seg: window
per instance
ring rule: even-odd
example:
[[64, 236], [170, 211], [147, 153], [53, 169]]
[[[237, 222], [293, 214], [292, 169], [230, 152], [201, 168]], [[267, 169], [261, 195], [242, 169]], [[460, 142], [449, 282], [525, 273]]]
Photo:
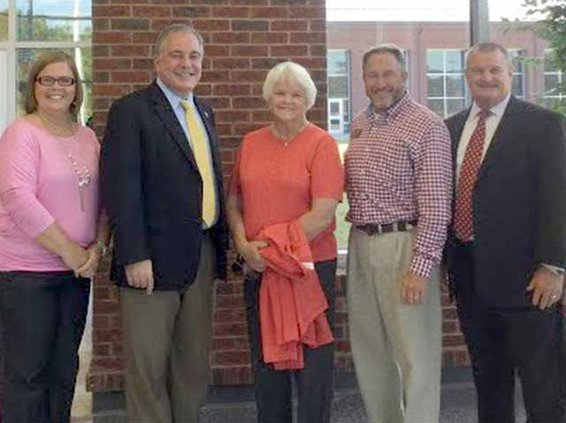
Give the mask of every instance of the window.
[[71, 41], [90, 40], [91, 34], [91, 1], [77, 0], [38, 0], [16, 0], [18, 41]]
[[442, 118], [448, 117], [464, 109], [466, 105], [466, 85], [463, 71], [465, 50], [443, 50], [429, 49], [426, 54], [427, 70], [427, 100], [428, 106]]
[[556, 108], [559, 103], [566, 100], [566, 95], [563, 90], [560, 89], [566, 81], [565, 75], [555, 65], [553, 57], [555, 51], [547, 49], [544, 53], [544, 88], [543, 101], [544, 105], [552, 109]]
[[523, 67], [523, 63], [524, 55], [522, 50], [514, 49], [508, 49], [509, 54], [514, 67], [513, 77], [512, 82], [512, 94], [519, 98], [524, 98], [524, 86]]
[[8, 39], [8, 0], [0, 0], [0, 42], [9, 40]]
[[50, 50], [56, 49], [65, 51], [74, 57], [80, 72], [84, 86], [85, 96], [81, 117], [84, 122], [91, 113], [91, 77], [92, 73], [91, 44], [92, 33], [91, 0], [0, 0], [0, 75], [6, 75], [6, 88], [2, 93], [6, 93], [3, 99], [7, 105], [5, 110], [0, 109], [0, 132], [17, 116], [23, 114], [23, 108], [20, 104], [23, 92], [26, 88], [29, 67], [38, 54]]
[[343, 137], [349, 133], [351, 117], [350, 114], [350, 64], [348, 50], [329, 50], [327, 56], [328, 88], [328, 127], [330, 132], [334, 135], [339, 138]]

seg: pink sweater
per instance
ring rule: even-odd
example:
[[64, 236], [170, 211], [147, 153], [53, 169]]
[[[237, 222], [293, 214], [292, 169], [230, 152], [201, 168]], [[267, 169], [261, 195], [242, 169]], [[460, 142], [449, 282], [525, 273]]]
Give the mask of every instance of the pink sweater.
[[[46, 271], [69, 270], [59, 257], [43, 248], [34, 238], [55, 222], [74, 241], [83, 246], [89, 246], [96, 238], [97, 223], [100, 212], [98, 166], [100, 146], [92, 130], [81, 126], [75, 137], [63, 138], [56, 138], [44, 129], [20, 117], [5, 130], [0, 139], [0, 271]], [[78, 185], [78, 177], [69, 158], [68, 153], [76, 160], [80, 173], [84, 174], [84, 164], [88, 167], [92, 182], [83, 190], [84, 210], [82, 210]]]

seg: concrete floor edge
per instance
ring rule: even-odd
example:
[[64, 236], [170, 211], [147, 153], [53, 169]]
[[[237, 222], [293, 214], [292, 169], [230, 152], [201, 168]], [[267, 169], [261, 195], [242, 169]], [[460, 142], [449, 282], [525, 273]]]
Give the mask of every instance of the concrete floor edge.
[[[253, 386], [212, 386], [206, 405], [201, 409], [200, 423], [242, 423], [255, 421], [255, 407], [253, 391]], [[475, 394], [472, 380], [471, 369], [467, 367], [458, 368], [446, 366], [443, 370], [442, 381], [441, 423], [467, 423], [476, 421], [475, 400]], [[335, 382], [335, 394], [332, 413], [332, 423], [369, 423], [367, 418], [354, 373], [336, 373]], [[124, 392], [106, 392], [93, 394], [93, 423], [127, 423]], [[522, 421], [523, 411], [518, 409], [518, 422]]]

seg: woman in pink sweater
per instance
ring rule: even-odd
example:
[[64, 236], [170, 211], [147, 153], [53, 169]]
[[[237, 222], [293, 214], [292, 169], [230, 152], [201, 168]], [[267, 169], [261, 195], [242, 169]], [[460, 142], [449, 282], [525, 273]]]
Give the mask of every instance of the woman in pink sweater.
[[77, 116], [82, 100], [82, 89], [77, 68], [72, 58], [63, 52], [55, 51], [41, 56], [31, 68], [25, 102], [26, 115], [12, 123], [0, 137], [0, 325], [3, 329], [2, 343], [4, 366], [4, 388], [3, 419], [12, 422], [69, 422], [78, 362], [78, 349], [84, 328], [89, 301], [90, 279], [94, 274], [108, 239], [107, 228], [101, 220], [98, 181], [99, 143], [91, 130], [77, 123]]

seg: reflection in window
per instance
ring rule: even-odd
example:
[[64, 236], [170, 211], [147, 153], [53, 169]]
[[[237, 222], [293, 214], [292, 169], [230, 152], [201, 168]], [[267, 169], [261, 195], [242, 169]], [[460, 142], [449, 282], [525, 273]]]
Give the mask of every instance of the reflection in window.
[[17, 33], [18, 41], [87, 41], [91, 39], [92, 28], [91, 21], [91, 0], [16, 0], [17, 14]]
[[[82, 121], [85, 122], [88, 117], [92, 115], [91, 100], [92, 85], [91, 52], [91, 48], [70, 48], [68, 49], [60, 49], [75, 58], [80, 73], [84, 91], [83, 106], [81, 113]], [[42, 53], [49, 51], [54, 49], [35, 49], [21, 48], [17, 50], [17, 93], [18, 115], [24, 114], [23, 101], [24, 96], [27, 89], [27, 81], [30, 69], [37, 57]]]
[[328, 127], [331, 133], [338, 138], [342, 138], [349, 133], [350, 127], [350, 83], [349, 79], [350, 67], [348, 50], [329, 50], [327, 54], [328, 84]]
[[560, 71], [556, 65], [554, 57], [554, 50], [547, 49], [544, 53], [544, 90], [543, 101], [544, 105], [552, 109], [556, 109], [559, 104], [566, 101], [566, 93], [564, 92], [563, 85], [566, 81], [564, 73]]
[[513, 49], [509, 49], [508, 52], [514, 67], [513, 77], [512, 82], [512, 94], [519, 98], [524, 98], [524, 85], [523, 54], [522, 50]]
[[429, 107], [441, 117], [445, 118], [450, 116], [465, 108], [466, 104], [466, 85], [463, 71], [464, 67], [464, 50], [432, 50], [427, 50], [427, 102]]
[[6, 41], [8, 38], [8, 0], [0, 0], [0, 41]]

